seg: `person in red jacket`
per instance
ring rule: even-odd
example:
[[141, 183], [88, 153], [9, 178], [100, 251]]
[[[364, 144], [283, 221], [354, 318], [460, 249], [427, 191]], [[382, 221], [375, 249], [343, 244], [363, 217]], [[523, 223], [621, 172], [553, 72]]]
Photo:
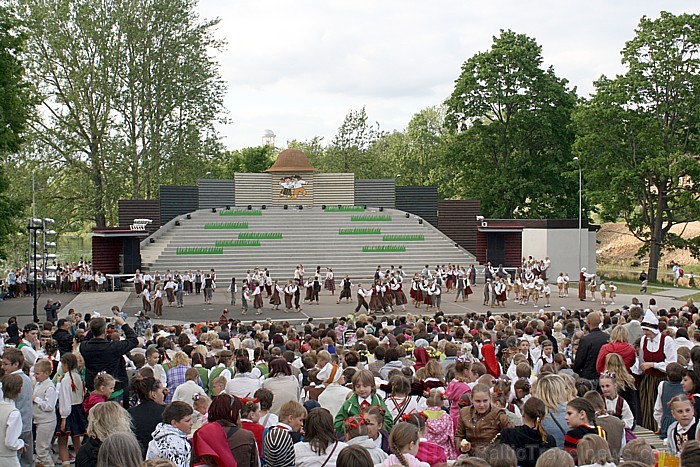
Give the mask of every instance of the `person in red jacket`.
[[491, 336], [489, 332], [482, 332], [482, 343], [481, 354], [483, 358], [483, 362], [486, 367], [488, 373], [496, 378], [500, 377], [500, 366], [497, 358], [494, 344], [491, 341]]
[[241, 427], [242, 428], [253, 433], [258, 447], [258, 452], [260, 456], [263, 452], [262, 447], [262, 443], [264, 428], [259, 422], [260, 418], [260, 407], [258, 399], [250, 398], [243, 398], [238, 400], [240, 400], [242, 404], [240, 413]]
[[629, 373], [631, 373], [631, 369], [636, 361], [636, 353], [635, 349], [628, 341], [628, 332], [624, 326], [616, 326], [611, 332], [609, 342], [603, 345], [600, 350], [596, 362], [596, 368], [599, 374], [605, 370], [605, 357], [611, 353], [616, 353], [620, 355]]

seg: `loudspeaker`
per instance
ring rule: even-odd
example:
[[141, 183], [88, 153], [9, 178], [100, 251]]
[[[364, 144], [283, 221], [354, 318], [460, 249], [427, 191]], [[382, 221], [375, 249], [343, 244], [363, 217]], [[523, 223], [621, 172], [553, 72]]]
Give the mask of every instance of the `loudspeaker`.
[[150, 238], [149, 241], [149, 243], [155, 243], [155, 239], [154, 238]]
[[248, 205], [247, 208], [247, 210], [252, 210], [252, 205]]
[[266, 205], [262, 205], [261, 208], [262, 210], [266, 210]]
[[285, 204], [283, 208], [285, 210], [289, 209], [288, 208], [288, 205]]
[[226, 210], [230, 210], [231, 209], [230, 205], [226, 205]]
[[179, 220], [175, 222], [175, 226], [179, 226], [181, 225]]
[[405, 216], [406, 218], [410, 218], [410, 214], [408, 213], [406, 213]]
[[326, 204], [322, 205], [322, 210], [325, 210], [326, 209], [326, 205], [324, 205]]
[[418, 224], [423, 224], [423, 220], [421, 219], [419, 219], [418, 222]]
[[215, 207], [212, 207], [212, 208], [211, 212], [214, 213], [218, 212], [217, 211]]
[[299, 210], [303, 210], [303, 205], [299, 205], [298, 208]]
[[191, 219], [191, 215], [189, 214], [187, 214], [186, 217], [186, 219], [190, 220]]
[[383, 206], [382, 208], [381, 206], [379, 209], [379, 212], [383, 212], [384, 210]]

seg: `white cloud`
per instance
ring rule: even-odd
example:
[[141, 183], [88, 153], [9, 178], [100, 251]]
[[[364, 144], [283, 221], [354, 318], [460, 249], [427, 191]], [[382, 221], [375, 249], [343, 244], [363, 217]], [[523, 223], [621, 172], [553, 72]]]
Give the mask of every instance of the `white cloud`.
[[[263, 131], [271, 128], [277, 135], [277, 146], [284, 146], [287, 140], [333, 135], [348, 111], [366, 106], [369, 118], [386, 130], [404, 129], [413, 114], [426, 107], [442, 103], [450, 94], [463, 62], [477, 52], [487, 50], [500, 29], [509, 29], [534, 37], [543, 48], [544, 65], [553, 65], [557, 75], [568, 79], [581, 95], [588, 95], [593, 89], [592, 82], [602, 74], [612, 76], [623, 71], [619, 51], [632, 36], [642, 14], [655, 18], [659, 13], [659, 3], [651, 0], [519, 1], [470, 2], [455, 0], [345, 0], [201, 0], [198, 9], [203, 18], [221, 18], [216, 34], [228, 42], [226, 50], [218, 56], [222, 75], [229, 85], [225, 103], [232, 123], [220, 128], [226, 146], [232, 149], [260, 144]], [[694, 11], [694, 2], [681, 0], [666, 9], [675, 13]]]

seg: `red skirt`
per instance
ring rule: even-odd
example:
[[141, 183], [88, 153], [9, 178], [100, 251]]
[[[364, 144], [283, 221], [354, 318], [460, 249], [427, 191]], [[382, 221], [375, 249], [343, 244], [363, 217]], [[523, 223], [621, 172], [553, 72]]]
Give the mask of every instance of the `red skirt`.
[[413, 299], [415, 299], [416, 295], [416, 292], [412, 287], [409, 292], [409, 296]]
[[425, 304], [430, 306], [433, 304], [432, 301], [432, 297], [428, 294], [426, 294], [424, 298], [424, 302]]
[[419, 289], [420, 290], [416, 290], [416, 292], [414, 298], [416, 301], [421, 302], [423, 301], [423, 292]]

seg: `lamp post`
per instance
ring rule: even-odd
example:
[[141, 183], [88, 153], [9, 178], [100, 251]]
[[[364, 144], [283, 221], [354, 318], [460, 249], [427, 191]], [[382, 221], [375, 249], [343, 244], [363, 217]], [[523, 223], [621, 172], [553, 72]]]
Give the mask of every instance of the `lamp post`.
[[578, 166], [579, 184], [579, 194], [578, 217], [578, 268], [580, 272], [582, 265], [582, 232], [581, 234], [582, 226], [582, 172], [580, 160], [578, 157], [574, 157], [573, 161], [576, 161]]

